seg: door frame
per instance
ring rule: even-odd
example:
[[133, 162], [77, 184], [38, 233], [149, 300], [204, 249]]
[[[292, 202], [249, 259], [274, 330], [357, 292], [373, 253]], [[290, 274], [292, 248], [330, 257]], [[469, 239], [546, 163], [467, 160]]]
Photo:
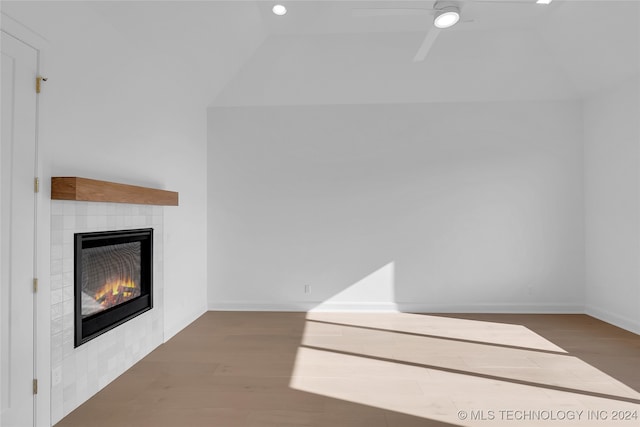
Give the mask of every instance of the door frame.
[[[50, 326], [50, 216], [50, 180], [44, 178], [50, 175], [43, 165], [42, 158], [43, 151], [42, 142], [46, 139], [45, 134], [42, 130], [42, 123], [41, 106], [47, 102], [44, 89], [36, 98], [36, 119], [34, 173], [40, 180], [40, 190], [35, 196], [35, 226], [36, 246], [34, 256], [34, 273], [39, 281], [39, 287], [34, 308], [34, 325], [35, 333], [34, 340], [35, 376], [38, 380], [38, 391], [34, 401], [34, 424], [39, 427], [51, 427], [51, 367]], [[49, 44], [46, 39], [17, 20], [4, 12], [0, 11], [0, 30], [17, 39], [35, 50], [37, 57], [37, 72], [40, 76], [45, 75], [45, 53], [49, 48]]]

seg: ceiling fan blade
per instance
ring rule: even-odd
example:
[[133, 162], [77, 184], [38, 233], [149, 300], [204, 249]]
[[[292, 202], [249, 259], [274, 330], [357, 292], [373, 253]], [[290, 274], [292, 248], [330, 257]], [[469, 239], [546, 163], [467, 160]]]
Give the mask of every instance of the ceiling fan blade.
[[432, 26], [426, 36], [422, 44], [414, 57], [413, 62], [420, 62], [424, 60], [428, 54], [434, 43], [441, 31], [438, 27]]
[[478, 3], [484, 3], [505, 4], [512, 4], [531, 5], [535, 5], [537, 4], [535, 0], [473, 0], [473, 2]]
[[352, 9], [352, 16], [357, 17], [365, 17], [388, 16], [410, 16], [433, 15], [434, 11], [430, 9], [418, 8], [358, 8], [356, 9]]

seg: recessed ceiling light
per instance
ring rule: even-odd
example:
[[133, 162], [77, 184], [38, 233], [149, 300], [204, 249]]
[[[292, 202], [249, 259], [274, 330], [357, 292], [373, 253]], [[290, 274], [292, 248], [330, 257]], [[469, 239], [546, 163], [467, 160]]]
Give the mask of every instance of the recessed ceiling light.
[[438, 28], [444, 29], [451, 27], [456, 24], [459, 20], [460, 16], [458, 7], [453, 6], [441, 8], [436, 14], [434, 20], [434, 25]]
[[286, 14], [287, 12], [287, 10], [285, 6], [280, 4], [277, 4], [273, 6], [272, 10], [275, 15], [282, 16]]
[[551, 0], [537, 0], [536, 3], [539, 4], [547, 5], [551, 3], [553, 1]]

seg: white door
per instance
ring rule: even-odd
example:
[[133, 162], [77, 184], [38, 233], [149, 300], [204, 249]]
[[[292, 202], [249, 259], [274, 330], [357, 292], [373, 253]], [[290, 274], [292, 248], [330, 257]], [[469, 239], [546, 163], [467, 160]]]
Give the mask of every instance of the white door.
[[36, 105], [35, 82], [37, 70], [37, 51], [2, 31], [1, 48], [1, 127], [0, 174], [0, 325], [1, 332], [0, 351], [0, 427], [32, 426], [34, 421], [34, 396], [33, 389], [34, 367], [34, 303], [33, 282], [34, 274], [35, 202], [34, 185], [36, 150]]

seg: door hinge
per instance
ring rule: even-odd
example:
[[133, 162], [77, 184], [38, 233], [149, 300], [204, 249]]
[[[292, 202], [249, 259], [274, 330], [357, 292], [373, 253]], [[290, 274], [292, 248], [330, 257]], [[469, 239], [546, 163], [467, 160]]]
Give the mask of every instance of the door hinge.
[[33, 292], [36, 293], [38, 292], [38, 278], [34, 278], [33, 281]]
[[34, 179], [34, 192], [37, 193], [39, 192], [39, 179], [40, 178], [36, 177]]
[[38, 381], [37, 379], [33, 379], [33, 393], [34, 395], [38, 393]]
[[40, 76], [37, 76], [36, 79], [36, 85], [35, 90], [36, 88], [36, 92], [38, 95], [41, 91], [41, 82], [46, 82], [48, 78], [44, 78]]

